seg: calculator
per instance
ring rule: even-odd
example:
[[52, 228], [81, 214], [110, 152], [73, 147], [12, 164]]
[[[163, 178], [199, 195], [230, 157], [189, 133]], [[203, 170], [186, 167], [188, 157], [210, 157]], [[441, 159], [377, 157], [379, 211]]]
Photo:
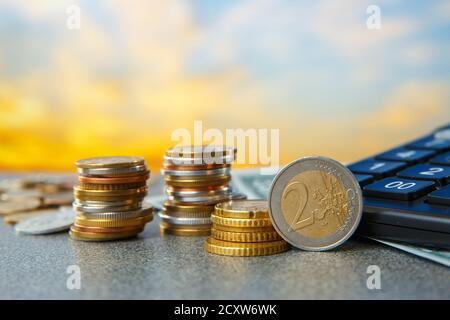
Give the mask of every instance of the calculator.
[[363, 191], [364, 203], [363, 216], [357, 233], [363, 236], [406, 242], [422, 246], [445, 248], [450, 248], [450, 124], [417, 139], [349, 165], [348, 168], [353, 172]]

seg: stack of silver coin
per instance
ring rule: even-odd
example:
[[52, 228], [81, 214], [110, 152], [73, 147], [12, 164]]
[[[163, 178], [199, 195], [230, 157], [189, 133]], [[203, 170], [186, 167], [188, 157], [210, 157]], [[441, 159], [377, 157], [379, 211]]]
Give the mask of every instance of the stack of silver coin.
[[231, 163], [235, 160], [236, 148], [221, 146], [187, 146], [170, 149], [165, 153], [162, 173], [165, 179], [166, 191], [168, 198], [160, 215], [161, 219], [160, 228], [162, 233], [166, 233], [178, 235], [209, 235], [211, 230], [211, 222], [210, 218], [216, 204], [222, 202], [237, 199], [244, 199], [245, 195], [233, 193], [231, 185]]

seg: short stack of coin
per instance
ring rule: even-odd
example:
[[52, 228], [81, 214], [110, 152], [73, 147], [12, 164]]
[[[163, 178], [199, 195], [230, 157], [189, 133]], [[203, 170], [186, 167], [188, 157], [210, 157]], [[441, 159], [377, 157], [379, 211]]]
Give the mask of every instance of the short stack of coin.
[[289, 245], [282, 239], [273, 227], [269, 216], [267, 200], [239, 200], [237, 201], [230, 201], [216, 205], [215, 210], [211, 217], [213, 225], [211, 237], [206, 240], [204, 247], [207, 252], [221, 255], [232, 256], [241, 256], [241, 257], [269, 255], [283, 252], [289, 249]]
[[188, 146], [169, 149], [165, 154], [162, 172], [164, 176], [168, 198], [160, 215], [161, 219], [160, 226], [161, 232], [176, 235], [209, 235], [211, 231], [211, 214], [214, 210], [214, 206], [218, 203], [235, 199], [244, 199], [245, 195], [232, 193], [231, 184], [231, 164], [235, 157], [236, 149], [231, 147], [221, 146]]
[[153, 208], [142, 208], [142, 200], [147, 194], [147, 182], [150, 173], [143, 158], [118, 156], [119, 157], [110, 157], [92, 158], [76, 161], [79, 183], [74, 188], [74, 195], [75, 199], [73, 206], [77, 214], [75, 222], [70, 231], [71, 237], [78, 240], [93, 241], [104, 241], [128, 238], [132, 237], [143, 231], [145, 224], [153, 219]]

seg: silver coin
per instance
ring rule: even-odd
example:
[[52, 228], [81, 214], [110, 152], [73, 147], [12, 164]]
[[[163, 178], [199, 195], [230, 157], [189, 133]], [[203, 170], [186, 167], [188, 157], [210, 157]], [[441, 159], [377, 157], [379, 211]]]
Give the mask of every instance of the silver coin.
[[163, 169], [161, 170], [161, 174], [169, 176], [180, 177], [193, 176], [191, 177], [203, 176], [224, 175], [229, 175], [232, 169], [228, 168], [221, 168], [219, 169], [195, 170], [167, 170]]
[[112, 211], [128, 211], [123, 209], [119, 209], [118, 207], [136, 208], [141, 207], [142, 201], [137, 201], [129, 199], [125, 200], [117, 201], [100, 201], [82, 200], [76, 199], [73, 203], [74, 208], [82, 208], [88, 210], [92, 209], [93, 210], [103, 210], [108, 209]]
[[287, 242], [300, 249], [311, 251], [323, 251], [332, 249], [344, 243], [356, 230], [361, 219], [363, 206], [361, 189], [353, 174], [343, 165], [333, 160], [323, 157], [305, 157], [297, 160], [284, 167], [277, 175], [273, 181], [269, 193], [269, 214], [275, 229]]
[[52, 214], [44, 215], [28, 219], [18, 223], [15, 227], [16, 232], [22, 234], [38, 235], [49, 234], [64, 231], [69, 229], [74, 222], [76, 214], [73, 210], [62, 211], [55, 209], [56, 213]]
[[167, 165], [176, 165], [174, 166], [181, 165], [190, 166], [213, 165], [218, 165], [231, 164], [235, 159], [234, 155], [223, 156], [205, 157], [200, 157], [196, 158], [192, 157], [179, 157], [169, 156], [165, 155], [163, 159], [163, 163]]
[[85, 217], [91, 219], [98, 219], [119, 220], [123, 220], [137, 218], [144, 216], [146, 216], [152, 214], [154, 208], [150, 207], [149, 208], [145, 208], [137, 210], [130, 211], [108, 212], [103, 212], [93, 213], [85, 212], [80, 210], [76, 210], [77, 214]]
[[144, 163], [144, 165], [139, 165], [128, 167], [106, 168], [77, 168], [78, 173], [84, 175], [115, 175], [136, 173], [148, 171], [147, 167]]
[[170, 216], [170, 215], [162, 213], [158, 213], [159, 216], [163, 221], [173, 225], [204, 225], [211, 224], [211, 219], [210, 217], [202, 218], [180, 217]]

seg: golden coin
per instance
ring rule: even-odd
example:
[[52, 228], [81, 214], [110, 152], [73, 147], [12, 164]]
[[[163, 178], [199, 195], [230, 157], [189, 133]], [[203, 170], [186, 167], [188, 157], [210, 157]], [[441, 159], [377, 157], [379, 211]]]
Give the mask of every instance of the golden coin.
[[136, 218], [126, 219], [121, 220], [113, 219], [90, 219], [83, 216], [77, 216], [75, 222], [78, 226], [93, 227], [100, 227], [109, 228], [113, 227], [142, 226], [149, 222], [153, 220], [153, 214], [148, 215]]
[[228, 218], [216, 215], [217, 214], [212, 214], [211, 216], [211, 220], [214, 224], [218, 225], [234, 227], [239, 227], [243, 228], [250, 227], [268, 227], [272, 226], [272, 221], [268, 218], [262, 218], [254, 219], [246, 218], [248, 219], [232, 218]]
[[138, 230], [142, 230], [144, 226], [138, 226], [116, 227], [93, 227], [81, 226], [75, 223], [71, 228], [73, 230], [80, 231], [78, 232], [95, 233], [100, 233], [104, 234], [115, 233], [119, 233], [134, 232]]
[[199, 219], [205, 218], [209, 218], [211, 217], [211, 213], [205, 212], [179, 212], [173, 211], [169, 212], [163, 209], [162, 212], [163, 214], [168, 215], [172, 217], [179, 218], [189, 218], [196, 219], [201, 218]]
[[143, 231], [143, 230], [144, 229], [127, 232], [107, 234], [108, 233], [99, 233], [81, 232], [73, 228], [72, 227], [69, 233], [70, 237], [75, 240], [88, 241], [108, 241], [125, 239], [129, 238], [134, 237], [138, 234]]
[[177, 165], [168, 163], [164, 163], [163, 165], [163, 169], [168, 170], [179, 170], [188, 171], [207, 170], [211, 170], [223, 168], [227, 168], [231, 167], [231, 164], [226, 164], [228, 163], [222, 164], [191, 164], [193, 165], [183, 164]]
[[110, 157], [98, 157], [79, 160], [75, 162], [76, 167], [81, 168], [87, 169], [92, 168], [116, 168], [136, 166], [145, 164], [145, 160], [141, 157], [129, 156], [114, 156]]
[[213, 224], [213, 227], [219, 230], [230, 232], [275, 232], [275, 230], [273, 226], [263, 227], [241, 227], [225, 226], [217, 224]]
[[212, 228], [211, 231], [211, 236], [214, 238], [225, 241], [238, 242], [265, 242], [270, 241], [283, 240], [276, 231], [264, 232], [231, 232], [223, 231], [218, 229]]
[[136, 182], [138, 183], [110, 184], [103, 184], [83, 183], [79, 183], [80, 188], [84, 190], [115, 190], [134, 189], [144, 187], [146, 186], [146, 182]]
[[124, 196], [91, 196], [79, 195], [75, 195], [75, 200], [85, 201], [92, 202], [98, 202], [99, 204], [109, 202], [123, 202], [128, 201], [132, 203], [141, 202], [146, 195], [147, 194], [140, 194], [142, 195]]
[[137, 188], [130, 189], [116, 190], [90, 190], [82, 189], [79, 185], [74, 187], [74, 195], [79, 196], [90, 196], [101, 197], [130, 196], [143, 194], [147, 193], [147, 187], [145, 186]]
[[205, 241], [204, 248], [207, 252], [220, 255], [231, 256], [238, 256], [243, 257], [256, 256], [269, 255], [283, 252], [289, 249], [289, 245], [283, 240], [255, 243], [243, 243], [223, 241], [210, 237]]
[[167, 234], [171, 235], [180, 236], [209, 236], [211, 233], [211, 229], [200, 229], [182, 228], [184, 229], [168, 227], [167, 225], [160, 224], [160, 233], [163, 235], [167, 235]]
[[167, 186], [174, 187], [190, 188], [213, 187], [219, 187], [227, 185], [231, 180], [231, 176], [224, 176], [223, 178], [211, 180], [199, 179], [201, 180], [193, 179], [173, 179], [170, 177], [165, 177], [165, 182]]
[[234, 201], [224, 202], [216, 205], [214, 214], [221, 217], [230, 218], [253, 219], [269, 219], [268, 204], [267, 200], [236, 200]]
[[197, 205], [181, 204], [171, 201], [166, 200], [163, 205], [164, 209], [164, 210], [170, 213], [175, 212], [182, 214], [180, 213], [204, 213], [211, 214], [214, 210], [214, 205]]

